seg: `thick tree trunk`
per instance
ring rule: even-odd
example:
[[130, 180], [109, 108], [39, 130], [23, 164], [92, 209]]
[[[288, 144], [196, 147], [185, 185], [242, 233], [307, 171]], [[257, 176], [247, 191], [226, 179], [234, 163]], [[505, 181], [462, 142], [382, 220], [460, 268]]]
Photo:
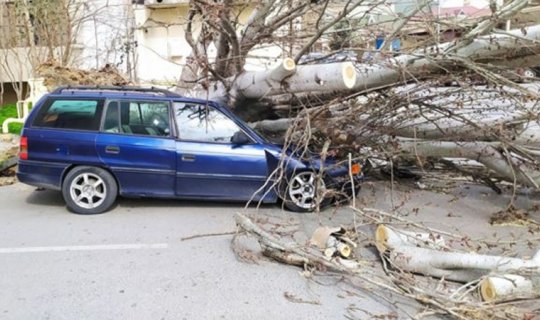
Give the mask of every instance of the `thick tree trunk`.
[[[386, 254], [390, 262], [397, 268], [415, 273], [444, 278], [451, 280], [462, 282], [469, 282], [479, 278], [493, 271], [498, 272], [505, 272], [509, 273], [518, 270], [526, 270], [540, 274], [540, 251], [530, 260], [485, 255], [470, 253], [461, 253], [444, 251], [439, 249], [433, 249], [433, 245], [431, 245], [420, 237], [418, 238], [413, 234], [391, 229], [383, 225], [379, 225], [375, 233], [377, 247], [382, 254]], [[417, 246], [420, 244], [427, 245], [427, 248]]]
[[527, 168], [521, 161], [519, 164], [517, 159], [513, 158], [509, 155], [504, 155], [494, 146], [498, 145], [485, 142], [464, 142], [442, 141], [418, 141], [406, 139], [399, 139], [399, 149], [408, 153], [410, 157], [459, 158], [465, 158], [478, 161], [488, 168], [492, 170], [501, 177], [510, 182], [516, 182], [522, 185], [535, 188], [540, 190], [540, 171]]
[[294, 123], [294, 119], [286, 118], [281, 119], [273, 120], [264, 120], [257, 122], [249, 124], [252, 128], [266, 132], [273, 133], [281, 133], [286, 131]]
[[324, 91], [345, 90], [353, 88], [356, 81], [356, 73], [353, 64], [349, 62], [340, 63], [336, 63], [328, 65], [307, 65], [294, 67], [294, 61], [291, 59], [286, 59], [277, 68], [268, 71], [250, 72], [245, 72], [238, 76], [235, 81], [233, 87], [233, 91], [245, 98], [257, 99], [287, 92], [293, 93], [304, 92], [315, 92]]
[[[246, 98], [259, 99], [264, 97], [289, 93], [321, 93], [338, 91], [342, 92], [353, 91], [358, 92], [371, 90], [392, 85], [431, 73], [446, 72], [446, 68], [456, 66], [463, 66], [463, 62], [478, 61], [486, 62], [495, 61], [503, 57], [508, 60], [530, 56], [540, 52], [540, 25], [510, 31], [505, 34], [493, 34], [475, 39], [469, 44], [462, 47], [457, 47], [449, 43], [419, 51], [413, 54], [402, 55], [383, 61], [378, 61], [377, 65], [369, 64], [356, 64], [355, 71], [350, 63], [341, 63], [297, 66], [294, 74], [287, 73], [287, 77], [275, 77], [272, 73], [276, 70], [245, 72], [233, 80], [232, 88], [236, 95]], [[532, 64], [534, 60], [525, 60]]]

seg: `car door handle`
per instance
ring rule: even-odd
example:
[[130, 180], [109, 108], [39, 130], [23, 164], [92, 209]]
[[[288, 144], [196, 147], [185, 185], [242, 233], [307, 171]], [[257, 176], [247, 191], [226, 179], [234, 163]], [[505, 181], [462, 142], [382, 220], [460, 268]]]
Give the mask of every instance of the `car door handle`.
[[195, 161], [196, 158], [195, 155], [185, 154], [187, 155], [182, 155], [181, 159], [183, 160], [181, 161], [191, 162]]
[[117, 146], [106, 146], [105, 151], [106, 153], [113, 154], [118, 154], [120, 152], [120, 148]]

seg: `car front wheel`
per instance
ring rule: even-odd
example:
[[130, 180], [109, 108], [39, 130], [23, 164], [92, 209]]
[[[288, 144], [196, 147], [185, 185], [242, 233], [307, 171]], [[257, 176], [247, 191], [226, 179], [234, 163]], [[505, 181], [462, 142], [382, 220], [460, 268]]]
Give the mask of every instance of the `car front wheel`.
[[287, 184], [287, 186], [283, 196], [284, 200], [284, 204], [287, 209], [297, 212], [310, 212], [315, 210], [319, 206], [323, 206], [329, 201], [324, 199], [325, 187], [325, 183], [323, 179], [319, 178], [315, 172], [309, 171], [304, 171], [293, 174]]
[[80, 214], [98, 214], [107, 211], [113, 204], [117, 196], [118, 188], [115, 180], [110, 173], [100, 168], [85, 166], [80, 166], [73, 169], [67, 174], [63, 182], [62, 189], [63, 197], [69, 209], [75, 213]]

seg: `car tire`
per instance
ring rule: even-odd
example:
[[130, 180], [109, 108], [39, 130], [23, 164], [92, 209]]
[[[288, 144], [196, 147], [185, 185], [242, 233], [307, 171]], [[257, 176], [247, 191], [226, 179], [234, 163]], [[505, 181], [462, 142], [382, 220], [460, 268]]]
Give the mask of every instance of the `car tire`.
[[321, 193], [321, 187], [325, 189], [325, 180], [317, 177], [317, 173], [312, 171], [302, 171], [298, 172], [294, 172], [285, 183], [285, 187], [282, 188], [281, 197], [286, 208], [294, 212], [312, 212], [318, 207], [324, 207], [330, 203], [331, 199], [328, 198], [320, 199], [324, 193], [324, 189]]
[[62, 194], [69, 210], [77, 214], [86, 214], [84, 215], [99, 214], [105, 212], [113, 205], [116, 199], [118, 191], [118, 186], [113, 176], [105, 170], [97, 167], [83, 166], [78, 166], [69, 171], [63, 181], [62, 188]]

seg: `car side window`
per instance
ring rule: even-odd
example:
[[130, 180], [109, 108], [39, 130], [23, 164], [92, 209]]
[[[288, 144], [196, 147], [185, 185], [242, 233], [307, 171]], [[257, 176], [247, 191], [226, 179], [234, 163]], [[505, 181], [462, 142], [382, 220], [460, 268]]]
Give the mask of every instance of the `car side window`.
[[179, 139], [186, 140], [205, 142], [230, 143], [233, 135], [238, 132], [242, 129], [233, 121], [221, 112], [210, 106], [198, 104], [182, 103], [174, 103], [174, 111], [178, 127]]
[[[120, 105], [120, 122], [119, 131], [125, 134], [159, 136], [170, 136], [169, 106], [169, 102], [129, 101], [122, 101]], [[114, 118], [114, 107], [111, 111], [111, 118]]]
[[70, 100], [58, 99], [49, 101], [40, 111], [33, 122], [33, 126], [39, 127], [50, 128], [76, 129], [81, 130], [98, 131], [100, 126], [102, 100]]
[[119, 133], [121, 132], [120, 127], [120, 119], [118, 109], [119, 111], [119, 106], [118, 102], [114, 101], [113, 101], [108, 104], [106, 111], [103, 127], [103, 131], [111, 133]]

